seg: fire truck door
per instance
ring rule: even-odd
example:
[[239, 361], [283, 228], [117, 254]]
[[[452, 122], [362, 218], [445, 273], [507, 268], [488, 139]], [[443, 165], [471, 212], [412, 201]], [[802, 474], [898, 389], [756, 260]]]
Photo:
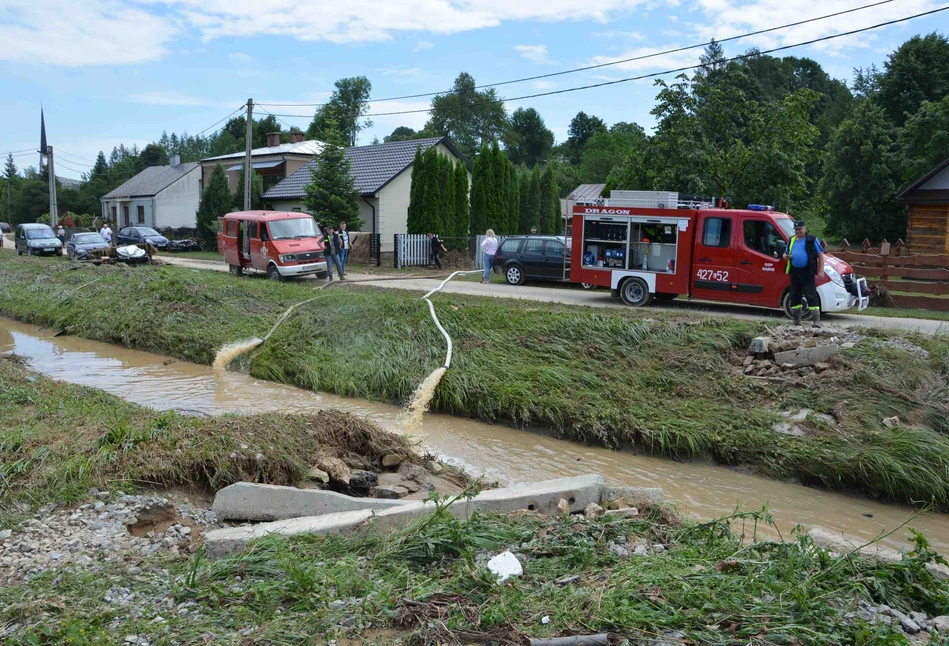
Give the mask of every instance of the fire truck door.
[[778, 307], [784, 288], [789, 284], [784, 269], [785, 264], [779, 257], [780, 243], [785, 242], [784, 237], [772, 223], [764, 219], [751, 217], [742, 217], [741, 242], [738, 247], [737, 257], [738, 275], [738, 302], [773, 307]]
[[734, 215], [719, 213], [703, 214], [700, 219], [696, 242], [693, 254], [694, 261], [692, 269], [692, 298], [722, 301], [736, 301], [738, 278], [735, 262], [736, 219]]

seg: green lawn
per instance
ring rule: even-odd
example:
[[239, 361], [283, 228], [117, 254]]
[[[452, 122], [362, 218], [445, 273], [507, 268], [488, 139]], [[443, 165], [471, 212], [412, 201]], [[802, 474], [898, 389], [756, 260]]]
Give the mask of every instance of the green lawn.
[[873, 316], [903, 318], [911, 318], [949, 321], [949, 311], [945, 311], [888, 307], [882, 307], [870, 306], [858, 314]]
[[[829, 370], [816, 383], [775, 385], [742, 376], [740, 365], [750, 338], [768, 333], [767, 324], [721, 317], [699, 320], [656, 309], [588, 309], [439, 293], [435, 300], [442, 322], [455, 341], [455, 360], [432, 399], [433, 410], [492, 422], [546, 428], [563, 437], [615, 449], [626, 448], [677, 459], [711, 459], [722, 464], [748, 466], [760, 474], [835, 489], [857, 489], [900, 500], [949, 502], [949, 405], [944, 391], [949, 375], [949, 339], [877, 330], [846, 354], [840, 369]], [[0, 260], [0, 313], [72, 334], [209, 364], [222, 344], [265, 334], [288, 306], [314, 297], [315, 301], [299, 309], [244, 363], [253, 376], [346, 396], [403, 404], [426, 375], [444, 362], [444, 343], [418, 294], [342, 284], [318, 293], [307, 283], [275, 283], [170, 267], [94, 268], [60, 271], [71, 265], [54, 259], [13, 259]], [[772, 432], [780, 410], [802, 408], [837, 416], [836, 428], [807, 420], [805, 437], [790, 437]], [[895, 338], [929, 351], [928, 358], [877, 341]], [[886, 430], [881, 421], [895, 415], [904, 425]]]
[[169, 252], [162, 255], [168, 257], [175, 257], [224, 262], [224, 259], [222, 255], [216, 251], [190, 251], [188, 252]]

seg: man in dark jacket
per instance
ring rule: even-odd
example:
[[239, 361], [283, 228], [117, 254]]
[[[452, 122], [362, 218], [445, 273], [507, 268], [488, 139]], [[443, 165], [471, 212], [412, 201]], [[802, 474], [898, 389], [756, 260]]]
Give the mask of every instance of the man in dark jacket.
[[340, 257], [340, 252], [342, 249], [342, 242], [339, 236], [334, 230], [333, 226], [327, 225], [325, 228], [325, 234], [320, 241], [324, 244], [324, 255], [326, 259], [327, 269], [327, 280], [332, 282], [333, 278], [332, 268], [335, 263], [340, 279], [345, 279], [344, 271]]
[[438, 269], [442, 269], [440, 258], [441, 253], [446, 250], [442, 242], [436, 234], [429, 233], [428, 237], [430, 241], [430, 259], [432, 263]]
[[824, 272], [824, 250], [816, 236], [808, 234], [804, 221], [798, 220], [794, 222], [795, 234], [791, 239], [783, 258], [788, 261], [786, 270], [790, 278], [790, 306], [795, 326], [801, 325], [803, 305], [802, 296], [807, 299], [807, 309], [811, 314], [814, 327], [820, 327], [820, 303], [816, 288], [816, 277]]

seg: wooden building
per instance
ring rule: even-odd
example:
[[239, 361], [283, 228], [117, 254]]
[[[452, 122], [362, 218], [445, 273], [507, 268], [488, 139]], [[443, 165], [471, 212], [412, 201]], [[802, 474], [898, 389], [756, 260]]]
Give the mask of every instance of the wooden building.
[[896, 197], [897, 202], [909, 206], [906, 242], [910, 252], [914, 254], [949, 254], [949, 159], [946, 159]]

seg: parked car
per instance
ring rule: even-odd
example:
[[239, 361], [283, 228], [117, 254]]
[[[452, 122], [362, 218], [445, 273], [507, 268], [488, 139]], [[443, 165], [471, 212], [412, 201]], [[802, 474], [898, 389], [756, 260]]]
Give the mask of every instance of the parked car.
[[117, 237], [117, 243], [119, 246], [124, 245], [135, 245], [144, 246], [146, 242], [150, 243], [157, 249], [161, 251], [166, 251], [169, 244], [169, 240], [150, 227], [138, 226], [140, 227], [125, 227], [120, 230]]
[[11, 233], [12, 229], [10, 224], [5, 222], [0, 222], [0, 233]]
[[570, 271], [570, 257], [565, 253], [570, 241], [562, 236], [548, 235], [516, 235], [507, 237], [501, 244], [495, 257], [493, 268], [494, 272], [503, 274], [508, 283], [514, 285], [522, 284], [526, 280], [569, 281]]
[[87, 257], [89, 252], [102, 249], [108, 249], [111, 245], [97, 232], [85, 232], [73, 234], [70, 238], [67, 244], [67, 255], [73, 259], [82, 259]]
[[53, 231], [48, 225], [36, 223], [18, 224], [15, 231], [14, 244], [18, 256], [24, 254], [31, 255], [63, 255], [64, 251], [62, 244]]

